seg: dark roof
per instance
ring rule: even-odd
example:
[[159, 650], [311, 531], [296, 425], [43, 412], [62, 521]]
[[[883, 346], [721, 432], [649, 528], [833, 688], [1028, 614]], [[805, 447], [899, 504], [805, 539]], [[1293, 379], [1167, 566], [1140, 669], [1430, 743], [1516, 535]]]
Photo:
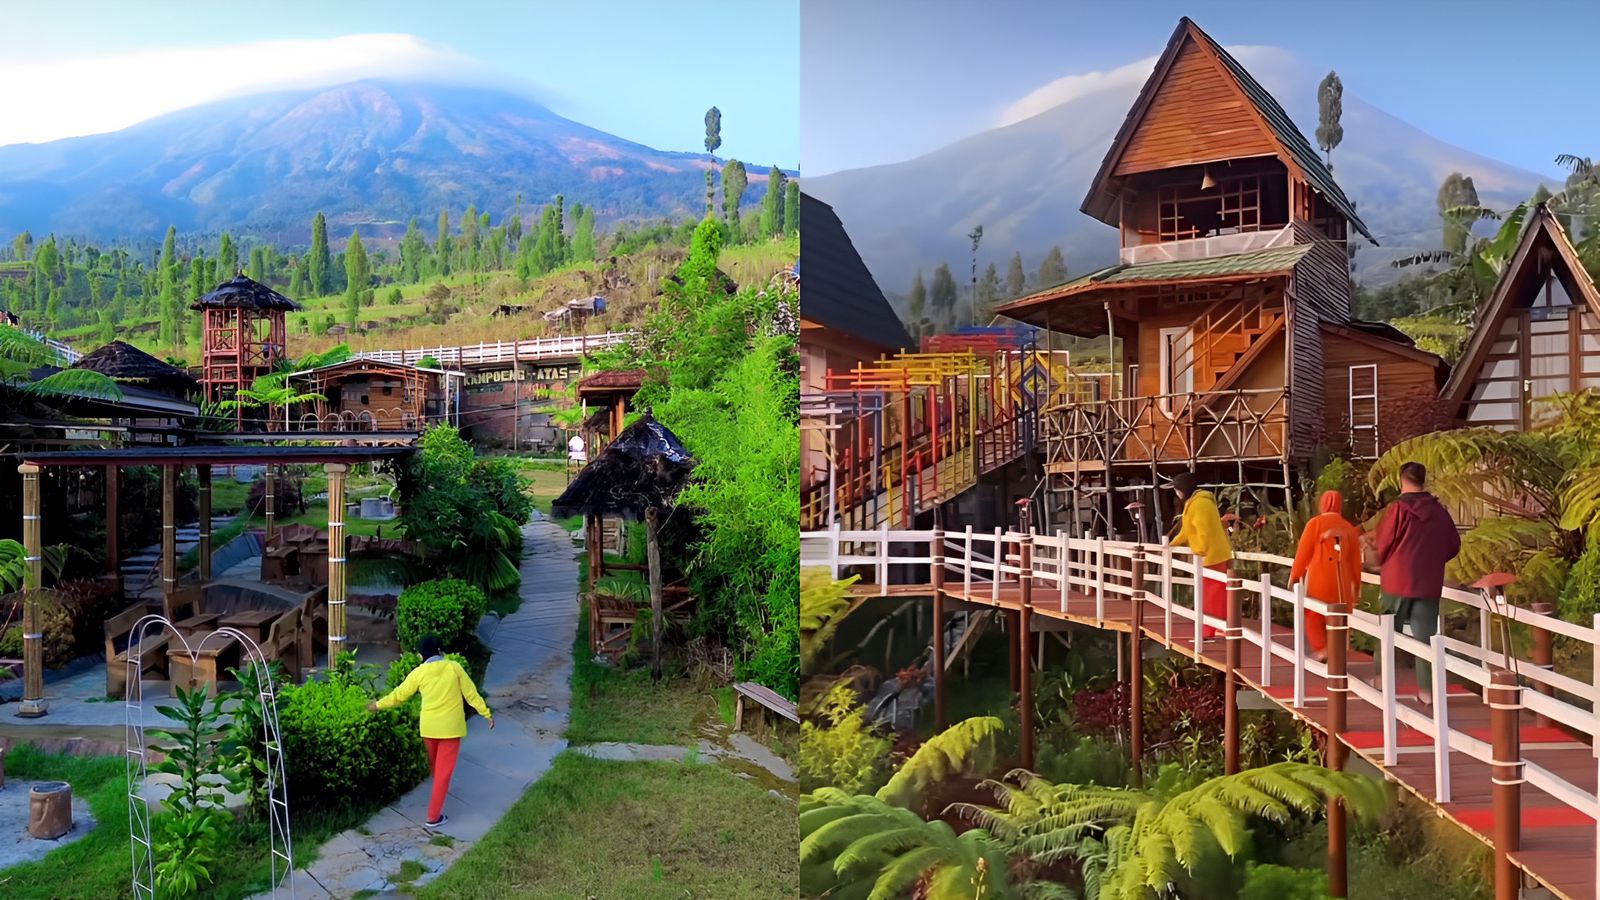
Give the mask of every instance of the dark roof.
[[644, 369], [630, 369], [597, 372], [581, 379], [576, 388], [580, 394], [589, 391], [612, 391], [623, 389], [635, 391], [642, 385], [645, 373]]
[[803, 234], [800, 263], [809, 257], [812, 261], [802, 288], [802, 314], [803, 318], [885, 349], [899, 349], [912, 346], [912, 341], [861, 258], [839, 218], [831, 206], [801, 191], [801, 218]]
[[1082, 211], [1103, 221], [1110, 214], [1115, 196], [1106, 186], [1116, 162], [1162, 82], [1167, 70], [1188, 36], [1215, 55], [1234, 78], [1241, 90], [1260, 115], [1294, 166], [1300, 170], [1308, 182], [1343, 214], [1357, 230], [1375, 245], [1377, 241], [1362, 221], [1320, 157], [1276, 99], [1230, 54], [1186, 16], [1182, 17], [1153, 71], [1130, 110], [1100, 167], [1082, 204]]
[[1349, 329], [1409, 346], [1415, 347], [1415, 341], [1407, 334], [1389, 323], [1381, 322], [1372, 322], [1356, 319], [1352, 319], [1343, 324]]
[[583, 468], [553, 505], [553, 514], [557, 519], [575, 515], [621, 515], [635, 520], [642, 519], [646, 509], [669, 509], [691, 475], [695, 462], [681, 443], [669, 429], [646, 414], [622, 431], [601, 454]]
[[298, 310], [302, 307], [292, 300], [242, 274], [238, 274], [233, 278], [219, 285], [211, 292], [195, 300], [190, 308], [199, 309], [211, 307], [244, 308], [259, 310]]
[[27, 453], [22, 454], [24, 462], [47, 466], [120, 465], [124, 466], [174, 464], [185, 465], [358, 463], [405, 456], [413, 452], [412, 447], [383, 447], [367, 446], [345, 447], [285, 446], [192, 446], [161, 446]]
[[98, 372], [120, 382], [141, 382], [160, 385], [169, 385], [187, 390], [199, 389], [199, 382], [186, 371], [171, 365], [125, 342], [113, 341], [83, 357], [71, 367]]

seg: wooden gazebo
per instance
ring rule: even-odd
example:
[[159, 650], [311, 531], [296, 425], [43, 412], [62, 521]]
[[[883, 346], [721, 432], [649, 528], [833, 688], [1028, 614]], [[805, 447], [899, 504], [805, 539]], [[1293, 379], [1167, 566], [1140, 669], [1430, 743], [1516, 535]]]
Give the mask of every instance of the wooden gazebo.
[[[302, 309], [298, 303], [241, 273], [195, 301], [191, 307], [203, 314], [203, 363], [201, 379], [205, 402], [212, 403], [233, 398], [241, 389], [248, 388], [257, 378], [271, 373], [286, 357], [286, 312]], [[236, 422], [243, 426], [243, 409], [236, 412]]]

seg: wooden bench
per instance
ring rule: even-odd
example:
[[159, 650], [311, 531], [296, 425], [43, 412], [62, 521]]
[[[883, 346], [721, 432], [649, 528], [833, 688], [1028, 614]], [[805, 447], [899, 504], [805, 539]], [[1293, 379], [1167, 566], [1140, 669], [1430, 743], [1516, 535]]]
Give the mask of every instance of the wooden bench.
[[[122, 612], [105, 621], [104, 627], [107, 674], [107, 696], [123, 696], [126, 690], [129, 660], [141, 649], [131, 635], [138, 621], [149, 613], [147, 606], [142, 601], [129, 607]], [[165, 675], [167, 671], [167, 645], [171, 638], [171, 632], [164, 629], [157, 633], [147, 631], [143, 643], [140, 671], [141, 679], [145, 670], [154, 669]]]
[[296, 683], [300, 682], [302, 671], [302, 644], [310, 640], [301, 634], [302, 607], [295, 607], [282, 614], [272, 622], [265, 639], [259, 645], [263, 654], [268, 661], [277, 660], [281, 662], [285, 671]]
[[742, 730], [744, 706], [747, 699], [753, 702], [762, 715], [769, 710], [798, 724], [799, 720], [796, 705], [767, 687], [752, 682], [734, 683], [735, 701], [735, 731]]

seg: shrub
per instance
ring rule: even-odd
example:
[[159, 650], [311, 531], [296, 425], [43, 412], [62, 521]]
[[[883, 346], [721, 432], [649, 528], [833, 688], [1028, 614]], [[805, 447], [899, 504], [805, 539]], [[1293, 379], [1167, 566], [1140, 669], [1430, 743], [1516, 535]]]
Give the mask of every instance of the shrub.
[[400, 287], [394, 287], [388, 293], [386, 302], [390, 305], [399, 305], [403, 300], [403, 293]]
[[396, 613], [396, 632], [403, 650], [414, 650], [421, 638], [431, 633], [437, 636], [446, 647], [457, 648], [463, 645], [466, 637], [473, 633], [487, 607], [487, 597], [482, 590], [464, 581], [453, 579], [442, 579], [415, 584], [404, 590], [398, 598]]
[[387, 803], [421, 782], [427, 773], [425, 754], [418, 728], [418, 711], [414, 703], [398, 709], [374, 713], [365, 709], [373, 696], [359, 685], [310, 681], [284, 689], [279, 702], [280, 729], [283, 741], [289, 796], [299, 803], [331, 809], [358, 797], [364, 802]]
[[21, 626], [14, 626], [0, 633], [0, 658], [7, 659], [22, 659], [24, 650], [24, 644]]
[[[424, 662], [419, 654], [413, 651], [408, 651], [391, 663], [386, 678], [386, 692], [395, 690], [412, 671]], [[459, 653], [448, 653], [444, 656], [462, 666], [473, 679], [475, 686], [481, 686], [481, 678], [473, 675], [472, 666], [467, 657]]]
[[1240, 900], [1320, 900], [1328, 896], [1327, 875], [1319, 870], [1293, 868], [1267, 864], [1252, 864], [1248, 865], [1244, 887], [1239, 896]]
[[891, 741], [866, 721], [865, 710], [848, 684], [840, 682], [831, 689], [820, 705], [817, 724], [808, 720], [802, 724], [801, 739], [797, 769], [803, 792], [826, 786], [836, 787], [850, 794], [869, 792], [878, 786]]
[[78, 580], [60, 583], [55, 590], [58, 601], [70, 620], [73, 639], [70, 658], [94, 653], [103, 647], [103, 627], [105, 620], [121, 612], [126, 605], [116, 584], [99, 580]]

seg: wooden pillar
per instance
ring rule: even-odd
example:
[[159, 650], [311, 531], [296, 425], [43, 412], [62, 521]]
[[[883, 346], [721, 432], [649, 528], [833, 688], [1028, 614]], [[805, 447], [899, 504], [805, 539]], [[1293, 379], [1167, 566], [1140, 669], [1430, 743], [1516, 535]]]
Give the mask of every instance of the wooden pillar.
[[[1326, 622], [1329, 705], [1328, 732], [1324, 763], [1331, 771], [1342, 771], [1347, 752], [1341, 736], [1345, 730], [1348, 692], [1347, 657], [1349, 621], [1347, 604], [1330, 604]], [[1328, 854], [1328, 874], [1329, 894], [1332, 899], [1348, 897], [1347, 858], [1347, 817], [1343, 802], [1336, 799], [1330, 802], [1327, 813], [1329, 839]]]
[[347, 552], [344, 520], [345, 511], [345, 478], [350, 466], [342, 463], [328, 463], [324, 467], [328, 483], [328, 520], [328, 665], [331, 669], [335, 664], [339, 654], [346, 649]]
[[1032, 568], [1033, 539], [1031, 533], [1024, 533], [1020, 541], [1020, 590], [1021, 606], [1018, 613], [1019, 625], [1016, 644], [1016, 657], [1019, 668], [1020, 719], [1021, 741], [1021, 764], [1024, 769], [1032, 769], [1034, 765], [1034, 726], [1032, 684], [1031, 634], [1033, 573]]
[[198, 464], [196, 470], [199, 484], [198, 505], [198, 557], [200, 580], [203, 585], [213, 578], [212, 565], [212, 472], [210, 464]]
[[1020, 628], [1020, 610], [1004, 610], [1004, 614], [1009, 637], [1008, 646], [1008, 663], [1010, 688], [1013, 693], [1020, 692], [1020, 674], [1017, 653], [1019, 642], [1016, 637], [1017, 632]]
[[[162, 494], [162, 530], [160, 567], [163, 597], [170, 600], [177, 587], [176, 567], [176, 528], [177, 471], [173, 465], [161, 465]], [[172, 609], [169, 601], [167, 608]]]
[[940, 529], [934, 529], [931, 547], [932, 622], [935, 732], [942, 732], [947, 726], [945, 702], [945, 686], [946, 652], [944, 636], [944, 532]]
[[1227, 610], [1225, 636], [1225, 731], [1224, 738], [1225, 774], [1234, 774], [1240, 771], [1240, 732], [1238, 702], [1239, 667], [1242, 636], [1240, 624], [1240, 607], [1242, 596], [1242, 582], [1230, 571], [1226, 585], [1227, 593]]
[[115, 465], [104, 466], [106, 515], [105, 519], [106, 539], [107, 573], [117, 579], [120, 592], [120, 557], [119, 528], [120, 517], [119, 506], [120, 480], [120, 468]]
[[[1533, 643], [1532, 660], [1537, 667], [1547, 670], [1553, 669], [1553, 634], [1549, 630], [1535, 626], [1533, 630]], [[1541, 616], [1552, 616], [1555, 612], [1555, 605], [1546, 601], [1539, 601], [1532, 604], [1533, 614]], [[1554, 696], [1554, 686], [1543, 681], [1533, 681], [1535, 690], [1547, 696]], [[1538, 727], [1551, 727], [1552, 721], [1546, 716], [1540, 713], [1535, 719]]]
[[619, 393], [613, 400], [610, 418], [611, 439], [615, 440], [620, 434], [624, 427], [626, 407], [626, 396]]
[[[265, 467], [264, 480], [264, 512], [266, 523], [266, 540], [269, 545], [273, 542], [277, 535], [275, 494], [276, 488], [276, 476], [274, 467], [269, 464]], [[329, 512], [332, 516], [331, 494], [330, 490], [330, 499]]]
[[[1520, 892], [1520, 873], [1509, 857], [1520, 849], [1521, 787], [1524, 779], [1520, 751], [1519, 719], [1522, 707], [1520, 686], [1515, 673], [1497, 667], [1491, 671], [1491, 682], [1486, 691], [1491, 717], [1492, 754], [1493, 838], [1495, 857], [1495, 900], [1517, 900]], [[1434, 702], [1446, 702], [1438, 697]]]
[[23, 538], [25, 558], [23, 615], [24, 677], [24, 696], [16, 715], [25, 718], [36, 718], [47, 714], [47, 705], [43, 697], [42, 638], [39, 607], [42, 584], [42, 560], [40, 466], [23, 462], [18, 468], [23, 484]]
[[1145, 560], [1142, 546], [1136, 546], [1133, 552], [1131, 581], [1132, 629], [1130, 636], [1130, 660], [1129, 679], [1130, 695], [1129, 712], [1130, 756], [1134, 787], [1143, 787], [1142, 764], [1144, 736], [1143, 708], [1142, 635], [1145, 600], [1144, 584], [1145, 574]]
[[660, 511], [653, 506], [645, 510], [645, 519], [647, 539], [647, 566], [652, 615], [652, 678], [659, 681], [662, 673], [662, 640], [664, 628], [664, 604], [659, 539], [659, 525]]

